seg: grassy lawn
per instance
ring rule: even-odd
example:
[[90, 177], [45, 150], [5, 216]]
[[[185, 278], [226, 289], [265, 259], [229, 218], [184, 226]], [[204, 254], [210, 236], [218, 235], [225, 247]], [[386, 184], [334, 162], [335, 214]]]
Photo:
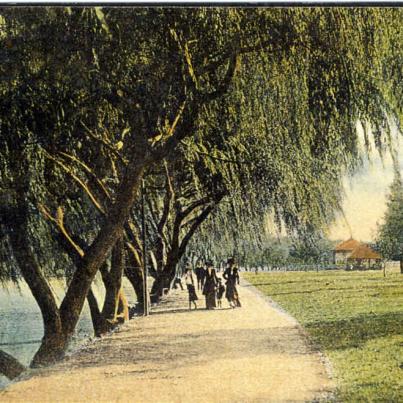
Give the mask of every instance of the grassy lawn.
[[376, 401], [403, 402], [403, 276], [398, 273], [390, 273], [385, 279], [381, 271], [356, 272], [329, 271], [325, 272], [307, 272], [261, 273], [257, 275], [253, 273], [243, 273], [243, 277], [275, 301], [297, 319], [326, 354], [332, 363], [338, 386], [337, 400], [351, 402]]

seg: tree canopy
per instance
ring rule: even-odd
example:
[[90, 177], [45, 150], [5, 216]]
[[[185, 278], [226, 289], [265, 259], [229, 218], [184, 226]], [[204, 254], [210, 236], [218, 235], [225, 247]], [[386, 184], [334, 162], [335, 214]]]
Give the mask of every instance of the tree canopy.
[[[99, 270], [107, 288], [112, 290], [116, 313], [125, 257], [133, 259], [135, 271], [125, 270], [135, 288], [141, 281], [142, 252], [139, 237], [139, 190], [143, 179], [148, 187], [148, 234], [160, 259], [162, 277], [168, 281], [191, 238], [200, 231], [213, 231], [218, 242], [237, 239], [237, 232], [247, 233], [257, 245], [262, 221], [269, 213], [293, 235], [305, 234], [326, 226], [340, 207], [342, 175], [359, 164], [356, 126], [359, 121], [372, 129], [364, 134], [368, 145], [371, 134], [380, 152], [390, 143], [390, 120], [400, 128], [402, 121], [402, 11], [397, 8], [163, 8], [75, 7], [7, 8], [0, 8], [0, 38], [3, 62], [0, 67], [0, 132], [1, 262], [0, 279], [22, 277], [28, 283], [44, 314], [45, 338], [33, 364], [49, 363], [62, 355], [75, 327], [86, 297], [91, 299], [91, 283]], [[58, 306], [46, 278], [56, 274], [69, 279], [62, 305]], [[221, 238], [221, 228], [232, 226]]]

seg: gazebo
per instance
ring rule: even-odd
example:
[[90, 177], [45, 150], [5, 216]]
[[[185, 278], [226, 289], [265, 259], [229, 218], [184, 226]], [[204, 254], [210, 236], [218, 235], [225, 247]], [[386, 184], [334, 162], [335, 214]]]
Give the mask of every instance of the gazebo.
[[365, 269], [366, 268], [370, 269], [370, 268], [378, 265], [382, 259], [381, 255], [365, 244], [361, 244], [355, 248], [347, 259], [347, 262], [354, 266], [352, 267]]
[[347, 264], [347, 260], [350, 256], [353, 251], [359, 246], [362, 244], [354, 239], [351, 238], [347, 240], [340, 243], [336, 245], [333, 251], [333, 256], [335, 265], [336, 264], [343, 264], [343, 265]]

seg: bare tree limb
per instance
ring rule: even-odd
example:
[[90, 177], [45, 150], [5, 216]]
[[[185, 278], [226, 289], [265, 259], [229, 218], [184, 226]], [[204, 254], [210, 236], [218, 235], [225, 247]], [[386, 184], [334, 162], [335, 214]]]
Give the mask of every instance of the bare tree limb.
[[48, 208], [41, 204], [38, 207], [40, 211], [49, 221], [53, 222], [71, 246], [80, 257], [81, 259], [84, 255], [84, 250], [75, 242], [69, 234], [64, 225], [64, 213], [62, 207], [60, 206], [57, 208], [55, 217], [54, 215], [53, 217]]
[[97, 136], [81, 121], [80, 122], [86, 130], [89, 135], [96, 140], [101, 143], [111, 151], [125, 167], [126, 165], [127, 167], [128, 161], [124, 159], [113, 144]]
[[110, 196], [109, 192], [103, 183], [89, 166], [75, 156], [68, 154], [64, 152], [60, 152], [59, 154], [74, 161], [84, 168], [85, 171], [90, 174], [99, 186], [102, 191], [105, 195], [106, 197], [110, 198]]
[[182, 218], [183, 219], [191, 213], [197, 208], [206, 204], [210, 202], [211, 200], [209, 196], [207, 196], [194, 202], [186, 208], [180, 213]]
[[72, 172], [72, 170], [59, 160], [55, 157], [50, 154], [46, 151], [45, 152], [45, 156], [49, 159], [53, 161], [57, 164], [68, 174], [76, 181], [85, 192], [91, 200], [95, 206], [101, 213], [105, 214], [105, 211], [92, 192], [89, 188], [77, 175]]

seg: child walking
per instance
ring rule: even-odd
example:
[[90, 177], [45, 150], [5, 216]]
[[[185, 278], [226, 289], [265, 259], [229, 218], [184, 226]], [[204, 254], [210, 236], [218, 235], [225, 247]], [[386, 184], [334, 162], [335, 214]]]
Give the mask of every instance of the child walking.
[[224, 294], [225, 290], [225, 286], [222, 283], [222, 279], [220, 278], [218, 279], [217, 292], [217, 305], [220, 309], [222, 306], [222, 298]]
[[194, 308], [197, 309], [197, 305], [196, 302], [198, 299], [196, 293], [194, 284], [194, 280], [191, 266], [187, 266], [185, 276], [185, 282], [188, 290], [189, 298], [189, 309], [190, 311], [191, 307], [192, 302], [194, 304]]

